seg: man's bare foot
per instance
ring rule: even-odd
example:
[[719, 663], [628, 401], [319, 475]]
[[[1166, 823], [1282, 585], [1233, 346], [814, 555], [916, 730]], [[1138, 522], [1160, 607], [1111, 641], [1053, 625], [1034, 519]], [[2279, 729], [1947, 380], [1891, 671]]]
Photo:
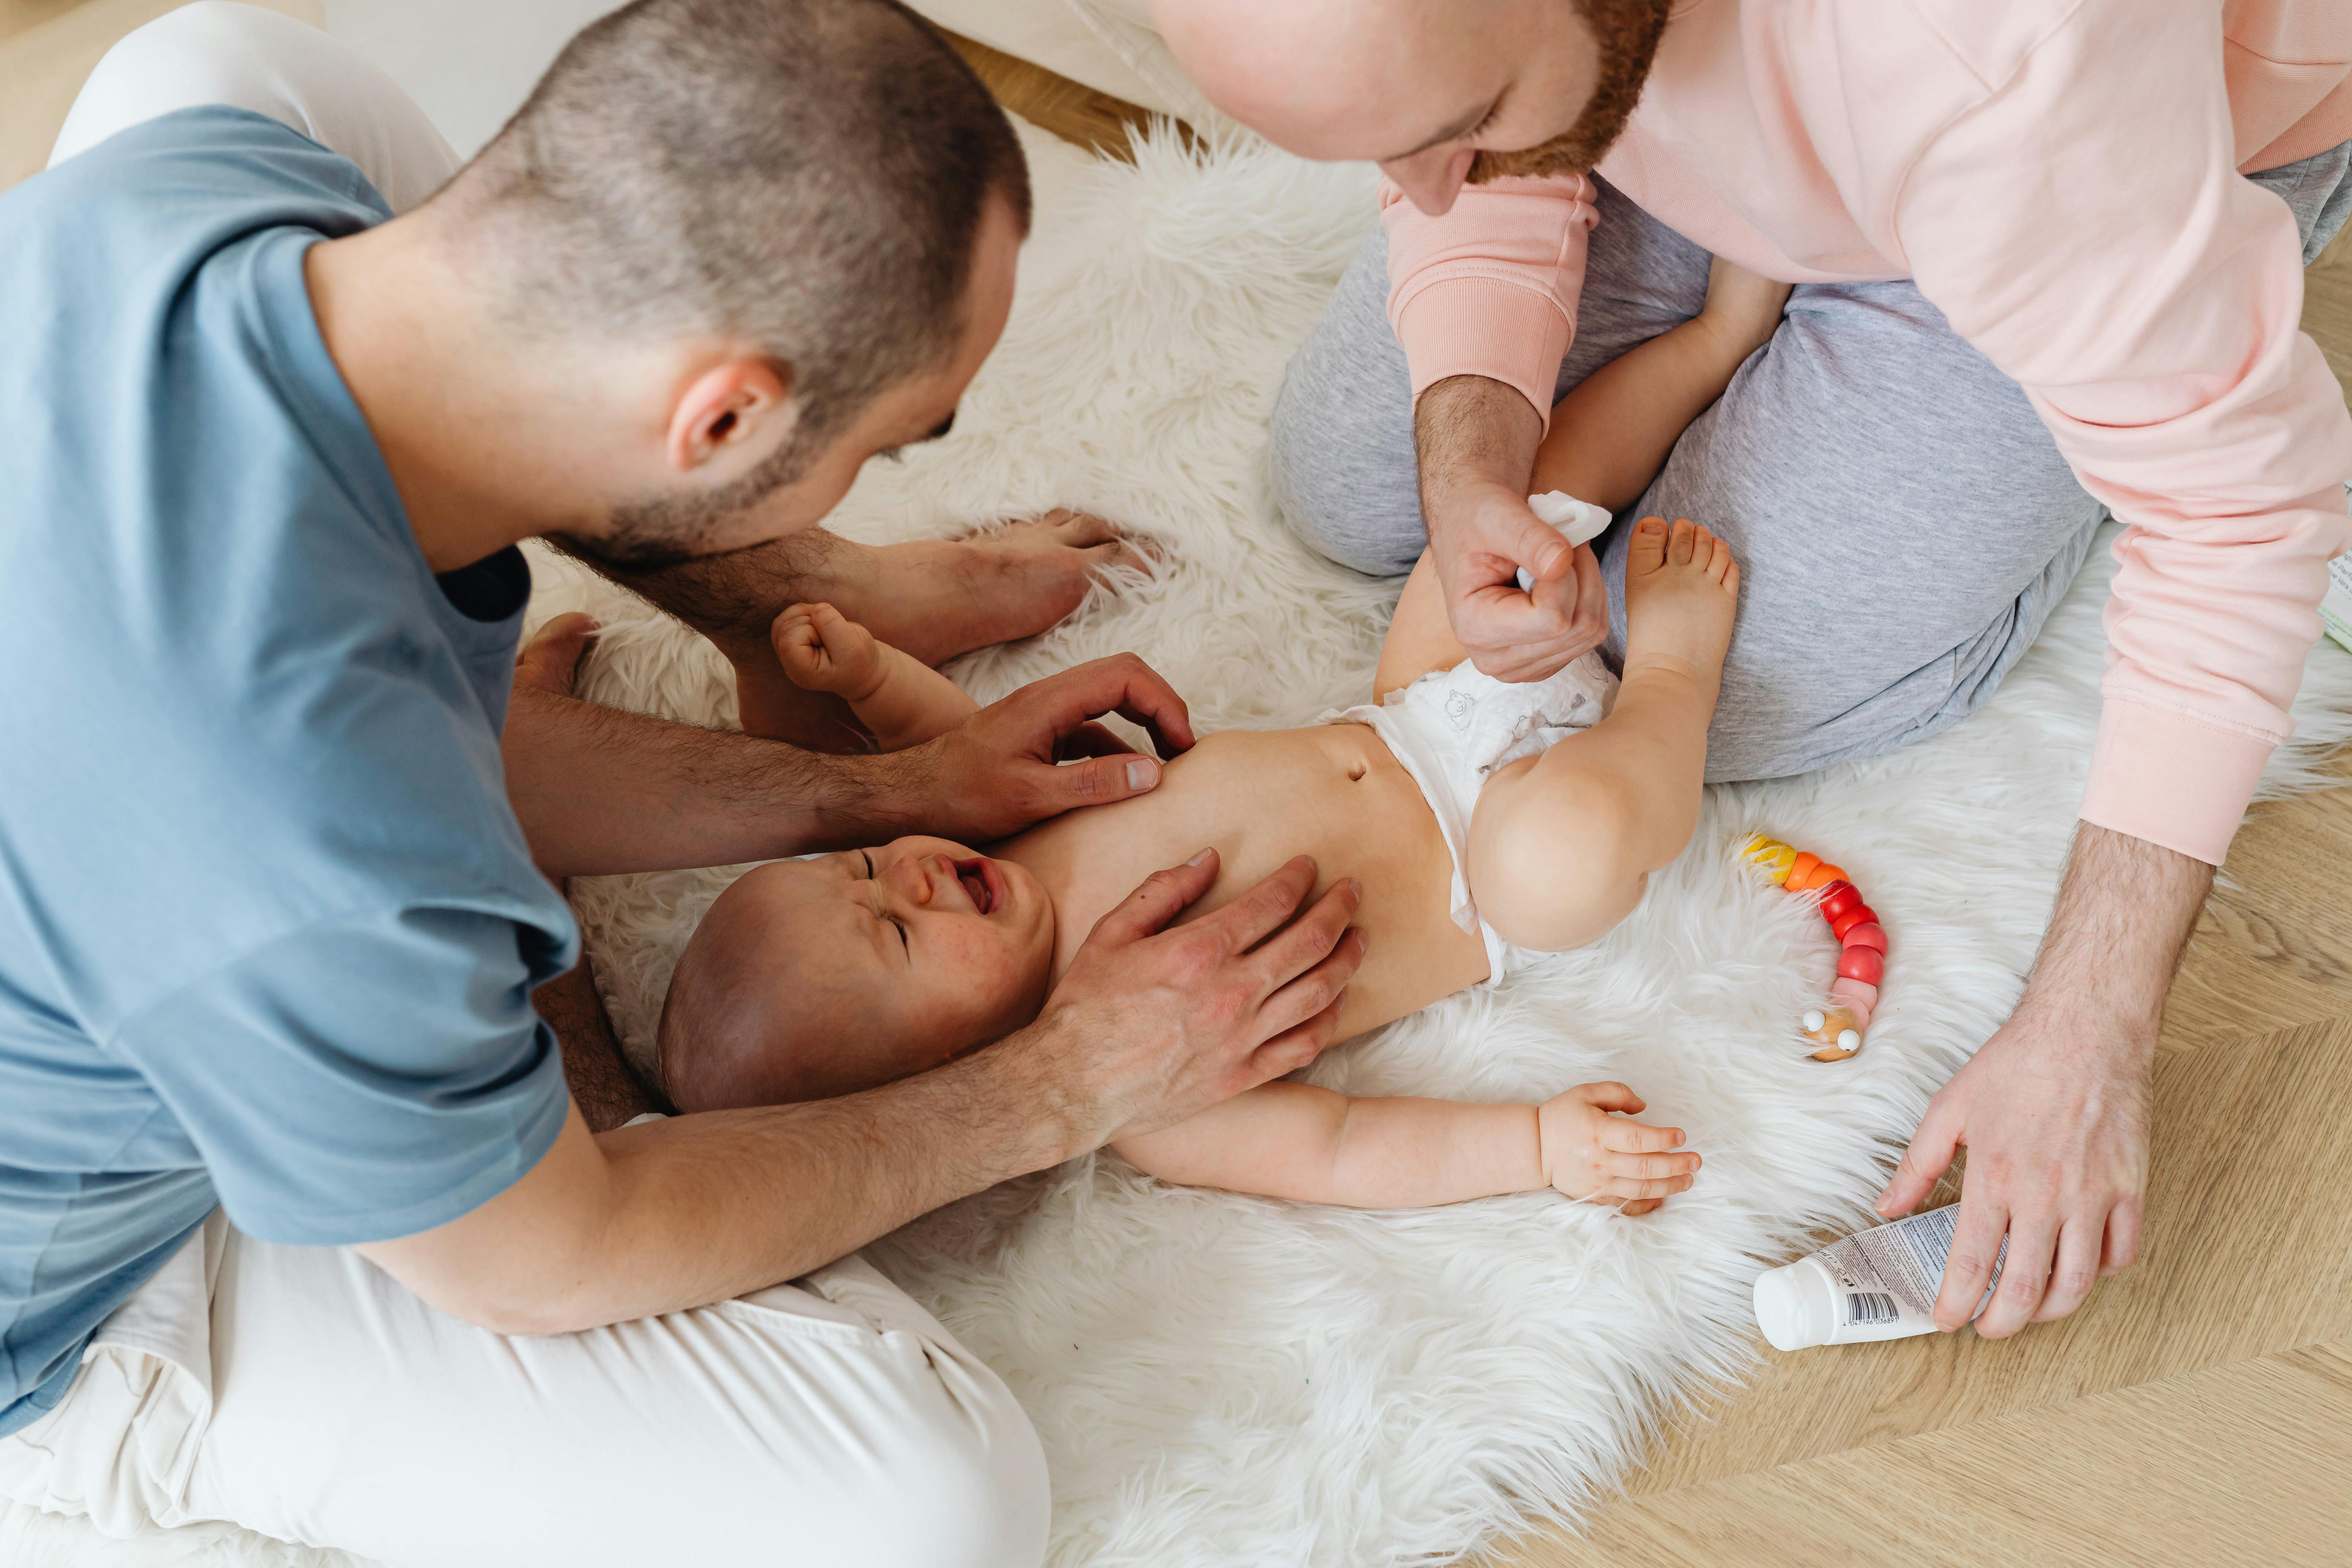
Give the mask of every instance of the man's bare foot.
[[1732, 631], [1740, 572], [1728, 546], [1705, 528], [1679, 519], [1669, 529], [1664, 520], [1650, 516], [1639, 521], [1628, 547], [1625, 577], [1627, 614], [1626, 663], [1629, 675], [1637, 665], [1672, 661], [1713, 684], [1719, 678]]
[[1698, 321], [1715, 332], [1732, 354], [1741, 360], [1769, 341], [1777, 330], [1793, 286], [1767, 279], [1717, 257], [1712, 259], [1707, 290]]
[[[827, 602], [878, 639], [933, 667], [967, 652], [1047, 631], [1076, 609], [1101, 572], [1117, 567], [1150, 571], [1152, 562], [1101, 518], [1058, 509], [1041, 517], [961, 539], [866, 548], [833, 541], [814, 571], [804, 570], [793, 580], [793, 599]], [[863, 752], [872, 743], [844, 701], [829, 693], [803, 689], [783, 676], [763, 624], [757, 638], [720, 644], [737, 670], [740, 719], [745, 731], [827, 752]]]
[[572, 612], [559, 615], [540, 629], [519, 651], [514, 679], [516, 688], [526, 687], [564, 696], [574, 694], [579, 669], [600, 628], [598, 623], [585, 613]]
[[958, 540], [917, 542], [877, 549], [872, 587], [860, 602], [828, 600], [881, 640], [932, 666], [974, 649], [1043, 633], [1073, 614], [1105, 571], [1117, 568], [1150, 572], [1152, 561], [1099, 517], [1059, 508], [1037, 519], [1014, 522]]

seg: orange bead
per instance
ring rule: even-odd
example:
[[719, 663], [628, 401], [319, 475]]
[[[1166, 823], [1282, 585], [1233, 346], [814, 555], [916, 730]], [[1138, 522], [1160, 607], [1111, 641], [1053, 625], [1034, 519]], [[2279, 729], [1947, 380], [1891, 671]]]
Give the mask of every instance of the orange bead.
[[1802, 891], [1811, 886], [1812, 871], [1821, 865], [1820, 858], [1810, 852], [1799, 852], [1795, 857], [1783, 886], [1790, 891]]
[[1817, 887], [1825, 886], [1832, 881], [1851, 880], [1843, 868], [1824, 862], [1820, 865], [1812, 885]]

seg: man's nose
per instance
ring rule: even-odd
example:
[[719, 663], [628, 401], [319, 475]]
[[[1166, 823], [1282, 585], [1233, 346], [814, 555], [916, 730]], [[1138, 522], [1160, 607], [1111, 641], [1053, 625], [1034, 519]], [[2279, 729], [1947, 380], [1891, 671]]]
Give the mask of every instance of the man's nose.
[[1418, 209], [1432, 216], [1441, 216], [1448, 211], [1465, 184], [1475, 156], [1475, 148], [1451, 144], [1426, 150], [1405, 158], [1381, 163], [1381, 167]]

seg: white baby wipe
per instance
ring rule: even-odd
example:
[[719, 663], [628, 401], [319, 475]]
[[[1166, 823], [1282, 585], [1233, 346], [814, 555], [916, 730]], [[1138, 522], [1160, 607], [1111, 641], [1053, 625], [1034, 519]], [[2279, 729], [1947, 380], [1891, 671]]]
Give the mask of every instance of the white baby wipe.
[[[1956, 1227], [1959, 1206], [1955, 1204], [1858, 1232], [1791, 1264], [1766, 1270], [1754, 1283], [1753, 1306], [1760, 1330], [1776, 1349], [1786, 1352], [1828, 1344], [1885, 1341], [1935, 1331], [1933, 1310]], [[1970, 1320], [1990, 1301], [2006, 1251], [2005, 1237], [1986, 1291]]]
[[[1528, 506], [1538, 518], [1559, 531], [1572, 548], [1588, 543], [1608, 527], [1612, 519], [1610, 511], [1556, 489], [1528, 498]], [[1531, 589], [1535, 579], [1524, 567], [1517, 571], [1517, 584], [1523, 593]]]

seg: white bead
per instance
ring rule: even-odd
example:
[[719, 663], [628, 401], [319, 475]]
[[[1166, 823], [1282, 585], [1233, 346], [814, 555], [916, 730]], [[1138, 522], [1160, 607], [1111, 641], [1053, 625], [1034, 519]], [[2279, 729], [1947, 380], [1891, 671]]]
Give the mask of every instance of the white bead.
[[1840, 1048], [1850, 1051], [1857, 1050], [1862, 1043], [1861, 1036], [1855, 1031], [1850, 1029], [1840, 1032], [1837, 1042]]
[[1808, 1033], [1821, 1029], [1826, 1022], [1826, 1015], [1821, 1011], [1816, 1009], [1808, 1011], [1803, 1015], [1802, 1026]]

